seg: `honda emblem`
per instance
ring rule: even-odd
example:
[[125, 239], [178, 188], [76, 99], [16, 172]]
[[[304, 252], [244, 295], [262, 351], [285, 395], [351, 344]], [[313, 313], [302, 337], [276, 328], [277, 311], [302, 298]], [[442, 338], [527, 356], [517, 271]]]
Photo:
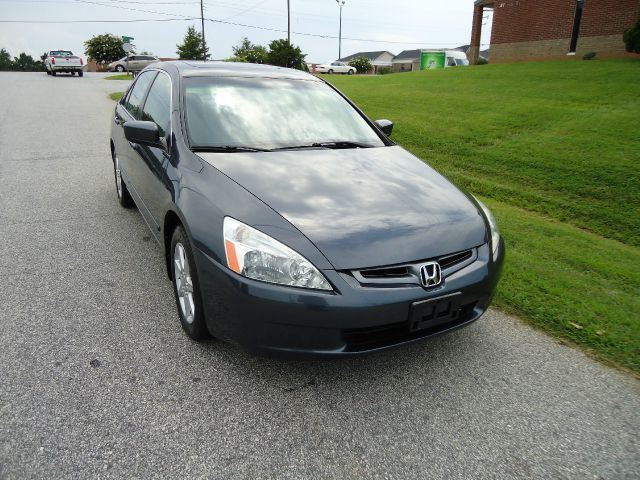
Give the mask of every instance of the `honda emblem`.
[[432, 287], [436, 286], [440, 284], [442, 280], [441, 272], [441, 268], [438, 262], [428, 262], [420, 267], [420, 276], [421, 284], [426, 288]]

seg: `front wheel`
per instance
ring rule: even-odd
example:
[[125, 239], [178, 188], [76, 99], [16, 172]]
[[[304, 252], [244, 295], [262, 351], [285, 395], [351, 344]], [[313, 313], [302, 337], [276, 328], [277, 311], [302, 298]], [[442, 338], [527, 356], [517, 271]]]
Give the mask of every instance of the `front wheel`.
[[52, 70], [51, 69], [51, 74], [52, 76], [56, 76], [56, 72]]
[[81, 70], [82, 71], [78, 71], [78, 75], [79, 77], [83, 77], [83, 73], [85, 73]]
[[117, 65], [115, 69], [118, 72], [124, 72], [125, 70], [124, 66], [120, 65]]
[[329, 69], [327, 73], [329, 74], [333, 74], [334, 73], [333, 69]]
[[355, 73], [353, 69], [352, 71], [351, 69], [348, 71], [348, 75], [353, 75]]
[[185, 231], [182, 226], [178, 226], [173, 232], [171, 244], [171, 255], [172, 275], [177, 307], [182, 327], [186, 334], [194, 340], [201, 340], [207, 337], [208, 333], [204, 317], [195, 262], [190, 242]]

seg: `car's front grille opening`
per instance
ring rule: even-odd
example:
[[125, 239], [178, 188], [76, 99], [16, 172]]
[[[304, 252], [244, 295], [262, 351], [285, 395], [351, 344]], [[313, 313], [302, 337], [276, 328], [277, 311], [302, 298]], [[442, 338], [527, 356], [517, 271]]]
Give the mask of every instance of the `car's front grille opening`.
[[[429, 260], [423, 260], [402, 265], [381, 266], [355, 270], [346, 271], [345, 273], [351, 275], [362, 285], [373, 288], [378, 287], [400, 287], [414, 284], [421, 285], [420, 272], [421, 267]], [[477, 258], [476, 248], [445, 255], [431, 259], [430, 261], [437, 261], [444, 272], [444, 276], [448, 275], [462, 268], [471, 263]]]
[[354, 329], [344, 329], [342, 333], [346, 346], [345, 352], [359, 352], [381, 348], [433, 335], [457, 327], [473, 319], [475, 314], [474, 312], [477, 302], [471, 302], [461, 306], [457, 317], [451, 321], [435, 325], [412, 333], [409, 328], [409, 322], [402, 322], [373, 327], [360, 328]]
[[409, 270], [407, 266], [403, 266], [399, 267], [395, 267], [381, 268], [359, 271], [363, 277], [368, 279], [373, 278], [391, 278], [407, 276], [409, 274]]
[[438, 262], [443, 270], [445, 269], [465, 261], [472, 257], [474, 251], [470, 250], [465, 250], [467, 251], [460, 252], [450, 255], [438, 258]]

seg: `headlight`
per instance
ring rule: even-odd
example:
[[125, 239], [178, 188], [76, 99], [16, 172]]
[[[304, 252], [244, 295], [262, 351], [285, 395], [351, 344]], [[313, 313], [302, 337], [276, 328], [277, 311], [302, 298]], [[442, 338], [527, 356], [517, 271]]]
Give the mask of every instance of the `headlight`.
[[496, 221], [491, 212], [486, 205], [474, 196], [475, 199], [478, 203], [482, 209], [489, 223], [491, 234], [491, 242], [494, 262], [497, 258], [497, 255], [500, 238], [500, 234], [498, 226]]
[[225, 217], [223, 227], [227, 264], [230, 269], [246, 277], [266, 282], [292, 286], [324, 290], [332, 290], [331, 286], [324, 276], [306, 259], [285, 245], [263, 233], [230, 217]]

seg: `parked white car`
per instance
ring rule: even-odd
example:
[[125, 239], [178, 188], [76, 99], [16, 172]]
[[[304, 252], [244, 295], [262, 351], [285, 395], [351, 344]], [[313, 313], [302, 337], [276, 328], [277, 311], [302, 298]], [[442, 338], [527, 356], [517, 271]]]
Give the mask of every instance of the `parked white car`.
[[74, 55], [71, 51], [63, 50], [49, 50], [41, 56], [46, 73], [54, 76], [58, 73], [70, 73], [74, 76], [76, 72], [81, 78], [83, 75], [84, 62], [81, 57]]
[[356, 73], [356, 68], [347, 64], [346, 62], [335, 61], [330, 64], [323, 64], [315, 66], [315, 73], [323, 73], [332, 74], [334, 73], [347, 74], [351, 75]]
[[108, 65], [108, 69], [111, 71], [125, 72], [126, 71], [139, 71], [151, 64], [160, 61], [158, 57], [149, 55], [129, 55], [113, 62]]

